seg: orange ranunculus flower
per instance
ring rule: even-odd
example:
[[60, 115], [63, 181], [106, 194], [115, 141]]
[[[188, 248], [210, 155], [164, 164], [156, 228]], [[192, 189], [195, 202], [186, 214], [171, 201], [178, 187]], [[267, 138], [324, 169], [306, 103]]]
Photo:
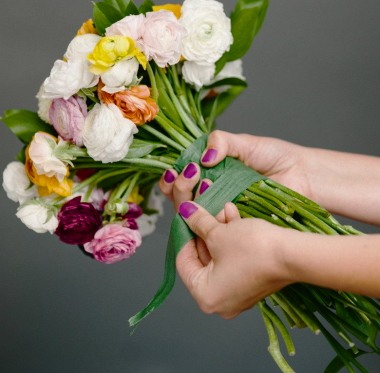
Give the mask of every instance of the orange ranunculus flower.
[[95, 27], [94, 26], [92, 19], [90, 19], [88, 20], [82, 24], [81, 28], [78, 31], [76, 36], [87, 34], [94, 34], [98, 35], [98, 33]]
[[101, 101], [107, 104], [115, 104], [122, 112], [124, 117], [130, 120], [137, 125], [142, 125], [154, 119], [159, 111], [159, 109], [155, 101], [150, 96], [150, 88], [145, 85], [136, 86], [132, 87], [128, 90], [123, 91], [112, 94], [109, 94], [101, 89], [105, 86], [101, 81], [98, 86], [98, 96]]
[[165, 4], [167, 5], [157, 6], [153, 6], [152, 8], [154, 12], [156, 12], [160, 10], [167, 10], [173, 12], [177, 19], [179, 19], [181, 16], [181, 8], [182, 8], [180, 4]]
[[[53, 193], [55, 193], [66, 198], [72, 194], [73, 185], [73, 181], [65, 177], [62, 182], [59, 182], [56, 177], [48, 177], [45, 175], [39, 175], [29, 155], [29, 149], [30, 145], [29, 144], [25, 152], [26, 158], [25, 166], [25, 170], [28, 176], [32, 183], [38, 186], [38, 192], [41, 197], [45, 197]], [[67, 177], [69, 174], [69, 170], [67, 166]]]

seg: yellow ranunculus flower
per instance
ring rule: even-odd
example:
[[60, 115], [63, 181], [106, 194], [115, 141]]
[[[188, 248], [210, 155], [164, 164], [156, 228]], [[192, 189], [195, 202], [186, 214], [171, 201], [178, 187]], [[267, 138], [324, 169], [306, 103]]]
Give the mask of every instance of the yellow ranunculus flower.
[[105, 72], [113, 66], [120, 60], [129, 59], [136, 55], [136, 48], [135, 43], [131, 38], [123, 36], [116, 35], [116, 36], [105, 37], [100, 40], [96, 45], [92, 53], [87, 56], [88, 60], [94, 64], [90, 66], [90, 71], [95, 74], [99, 75]]
[[93, 21], [94, 20], [90, 19], [88, 20], [82, 24], [81, 28], [78, 30], [77, 35], [77, 36], [87, 34], [94, 34], [98, 35], [98, 33], [95, 27], [94, 26]]
[[157, 6], [152, 6], [154, 12], [156, 12], [160, 10], [167, 10], [173, 12], [177, 19], [179, 19], [181, 16], [181, 8], [182, 8], [180, 4], [165, 4], [167, 5]]
[[138, 186], [133, 189], [126, 202], [131, 203], [135, 203], [139, 205], [141, 204], [141, 203], [144, 199], [145, 198], [140, 195], [139, 194], [139, 190]]
[[145, 70], [146, 70], [147, 62], [148, 62], [145, 55], [137, 48], [135, 50], [135, 57], [139, 63], [144, 69]]
[[[29, 145], [25, 151], [26, 159], [25, 166], [25, 170], [28, 176], [32, 183], [38, 186], [38, 192], [41, 197], [45, 197], [53, 193], [55, 193], [66, 198], [72, 194], [73, 184], [73, 180], [65, 178], [60, 183], [56, 177], [48, 177], [45, 175], [39, 175], [29, 155]], [[69, 170], [67, 166], [67, 172], [66, 176], [69, 176]]]

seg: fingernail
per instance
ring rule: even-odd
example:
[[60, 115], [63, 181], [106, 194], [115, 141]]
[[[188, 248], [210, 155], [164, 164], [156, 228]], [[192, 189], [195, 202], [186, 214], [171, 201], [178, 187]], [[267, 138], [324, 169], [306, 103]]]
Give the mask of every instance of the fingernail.
[[198, 210], [198, 207], [195, 205], [189, 202], [183, 202], [179, 207], [179, 211], [182, 216], [186, 219], [188, 218]]
[[202, 160], [203, 163], [207, 163], [211, 162], [215, 160], [218, 152], [216, 149], [212, 149], [212, 147], [210, 150], [209, 148], [203, 157]]
[[192, 178], [197, 172], [197, 168], [194, 163], [189, 163], [191, 164], [188, 164], [184, 171], [184, 177], [188, 179]]
[[174, 174], [169, 170], [166, 170], [165, 174], [164, 175], [164, 180], [166, 183], [170, 183], [174, 182], [175, 178]]
[[210, 186], [207, 182], [203, 181], [202, 181], [199, 192], [200, 194], [200, 195], [204, 193], [209, 187]]

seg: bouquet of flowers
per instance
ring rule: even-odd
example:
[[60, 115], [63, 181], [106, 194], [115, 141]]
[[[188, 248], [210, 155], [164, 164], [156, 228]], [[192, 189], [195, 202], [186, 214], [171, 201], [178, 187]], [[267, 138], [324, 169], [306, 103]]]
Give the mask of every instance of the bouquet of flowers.
[[[98, 261], [109, 264], [129, 258], [142, 243], [142, 236], [153, 232], [155, 223], [162, 212], [162, 198], [153, 188], [166, 169], [174, 168], [179, 172], [190, 162], [200, 162], [208, 134], [215, 126], [215, 119], [246, 88], [241, 59], [249, 49], [265, 18], [268, 0], [239, 0], [230, 18], [226, 16], [222, 4], [214, 0], [185, 0], [182, 5], [155, 6], [150, 0], [145, 0], [139, 8], [131, 0], [105, 0], [94, 4], [93, 17], [82, 25], [61, 59], [57, 60], [37, 95], [39, 108], [38, 113], [22, 110], [7, 110], [2, 120], [24, 144], [15, 161], [8, 165], [3, 176], [3, 186], [9, 198], [20, 204], [17, 215], [24, 224], [38, 233], [53, 232], [65, 243], [78, 246]], [[285, 322], [291, 327], [307, 327], [317, 334], [322, 332], [338, 355], [326, 369], [327, 373], [337, 372], [344, 366], [352, 373], [355, 365], [361, 372], [368, 372], [356, 359], [364, 353], [380, 351], [375, 342], [380, 325], [380, 303], [374, 299], [304, 284], [294, 284], [269, 297], [272, 308], [265, 299], [258, 304], [268, 331], [270, 343], [269, 350], [282, 372], [294, 372], [280, 353], [277, 332], [282, 336], [289, 354], [293, 355], [295, 350]], [[212, 169], [202, 169], [202, 175], [215, 183], [196, 201], [216, 215], [227, 201], [234, 201], [243, 218], [257, 217], [287, 228], [320, 234], [340, 235], [357, 235], [362, 234], [350, 226], [343, 226], [323, 208], [301, 195], [251, 170], [237, 160], [229, 158]], [[174, 219], [167, 249], [164, 279], [156, 295], [146, 308], [130, 319], [130, 325], [134, 326], [163, 302], [175, 283], [175, 256], [193, 236], [179, 214]], [[325, 320], [336, 334], [332, 336], [317, 316]], [[357, 348], [352, 337], [369, 348], [365, 351]], [[283, 313], [282, 319], [275, 312], [276, 307]]]

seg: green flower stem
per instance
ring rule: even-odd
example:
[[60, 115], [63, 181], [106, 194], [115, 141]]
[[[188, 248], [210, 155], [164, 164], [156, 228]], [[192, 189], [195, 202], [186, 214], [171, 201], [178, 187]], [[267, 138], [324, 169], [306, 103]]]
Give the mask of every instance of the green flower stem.
[[152, 97], [156, 103], [158, 102], [158, 98], [159, 94], [157, 87], [157, 85], [154, 73], [150, 64], [148, 62], [147, 67], [147, 71], [150, 79], [152, 91]]
[[130, 182], [128, 187], [127, 189], [121, 197], [122, 201], [126, 201], [127, 200], [129, 196], [132, 192], [136, 185], [140, 176], [141, 176], [141, 173], [136, 173], [136, 174]]
[[278, 339], [272, 322], [262, 309], [260, 308], [261, 313], [266, 327], [269, 339], [270, 344], [269, 345], [268, 350], [274, 360], [283, 373], [295, 373], [293, 369], [289, 365], [286, 361], [281, 353], [279, 346]]
[[291, 201], [299, 204], [306, 210], [313, 214], [318, 214], [318, 216], [322, 216], [328, 219], [331, 215], [329, 212], [314, 203], [313, 205], [305, 203], [305, 202], [295, 197], [298, 193], [294, 192], [291, 194], [279, 188], [274, 188], [268, 185], [266, 182], [262, 181], [263, 182], [258, 183], [258, 187], [263, 191], [271, 195], [275, 198], [280, 198], [280, 196], [284, 196], [282, 200], [286, 202]]
[[163, 81], [171, 99], [173, 102], [183, 122], [188, 129], [196, 138], [201, 137], [202, 133], [194, 122], [192, 118], [188, 115], [182, 106], [182, 105], [176, 96], [174, 91], [168, 79], [165, 74], [161, 68], [158, 68], [157, 71], [159, 71], [160, 76]]
[[295, 211], [300, 215], [305, 218], [309, 220], [315, 225], [325, 232], [326, 234], [331, 235], [338, 235], [338, 233], [328, 225], [325, 223], [318, 217], [301, 206], [302, 205], [294, 200], [292, 202], [287, 195], [283, 192], [281, 190], [277, 190], [277, 197], [284, 202], [287, 202], [290, 207], [294, 208]]
[[179, 144], [166, 136], [159, 131], [150, 126], [146, 124], [140, 127], [144, 129], [148, 132], [152, 134], [158, 138], [160, 140], [166, 144], [180, 151], [181, 153], [184, 149], [185, 151], [185, 147]]
[[284, 297], [278, 292], [270, 296], [278, 303], [282, 310], [286, 313], [299, 329], [305, 328], [307, 326], [305, 322], [302, 319], [294, 310], [290, 305], [287, 299], [287, 298]]
[[302, 223], [312, 230], [314, 233], [323, 234], [321, 235], [326, 235], [326, 233], [325, 232], [310, 221], [307, 219], [302, 219]]
[[239, 203], [236, 204], [240, 214], [243, 218], [251, 217], [260, 218], [269, 222], [285, 228], [289, 228], [291, 227], [284, 222], [284, 221], [273, 214], [271, 215], [267, 215], [261, 212], [257, 209], [255, 208], [253, 209], [246, 205]]
[[145, 156], [146, 159], [150, 159], [155, 160], [166, 163], [166, 164], [170, 165], [174, 165], [176, 163], [176, 159], [171, 158], [163, 156], [158, 156], [149, 155]]
[[142, 158], [125, 158], [121, 161], [128, 164], [130, 164], [140, 166], [142, 167], [141, 171], [143, 171], [143, 167], [145, 166], [149, 166], [153, 168], [155, 167], [160, 169], [162, 170], [171, 169], [170, 165], [167, 164], [159, 161], [146, 159]]
[[202, 112], [198, 110], [198, 106], [195, 101], [194, 97], [192, 93], [191, 87], [187, 85], [187, 87], [186, 88], [186, 84], [183, 80], [187, 94], [190, 105], [190, 107], [202, 131], [205, 133], [209, 132], [206, 127], [204, 118], [203, 117]]
[[73, 149], [59, 150], [59, 149], [54, 151], [54, 155], [58, 158], [61, 159], [61, 157], [63, 158], [68, 155], [69, 155], [73, 157], [80, 157], [91, 158], [88, 154], [86, 149], [82, 148], [74, 147], [77, 149]]
[[160, 117], [164, 119], [172, 128], [185, 138], [190, 141], [190, 145], [191, 144], [195, 141], [195, 138], [183, 129], [179, 127], [171, 120], [163, 114], [161, 114]]
[[320, 329], [318, 325], [317, 325], [315, 321], [312, 313], [302, 309], [297, 303], [294, 299], [294, 298], [290, 291], [290, 287], [286, 288], [285, 288], [280, 291], [281, 295], [286, 298], [289, 304], [298, 315], [304, 322], [313, 332], [313, 333], [317, 335], [320, 333]]
[[282, 321], [272, 309], [267, 305], [265, 301], [259, 301], [258, 305], [261, 311], [265, 313], [266, 315], [278, 329], [283, 339], [287, 349], [288, 353], [291, 357], [295, 355], [295, 348], [293, 342], [289, 333], [286, 327]]
[[294, 213], [294, 209], [291, 208], [286, 204], [281, 201], [272, 193], [272, 188], [267, 188], [270, 189], [269, 193], [263, 191], [259, 186], [263, 185], [267, 185], [263, 182], [264, 181], [257, 183], [258, 185], [255, 184], [248, 188], [248, 190], [254, 193], [272, 201], [276, 205], [285, 213], [289, 215], [291, 215]]
[[160, 126], [175, 140], [184, 147], [186, 148], [190, 146], [191, 145], [191, 141], [190, 141], [176, 130], [173, 126], [170, 125], [168, 119], [164, 116], [165, 115], [161, 112], [156, 115], [155, 119]]
[[243, 196], [239, 198], [237, 202], [240, 202], [254, 208], [256, 210], [266, 215], [271, 216], [272, 214], [272, 212], [259, 204], [255, 202], [248, 199], [244, 196]]
[[266, 184], [267, 184], [282, 191], [291, 196], [292, 196], [308, 205], [313, 206], [318, 208], [322, 208], [318, 204], [304, 196], [276, 182], [269, 178], [265, 180]]
[[310, 229], [309, 229], [298, 222], [293, 218], [274, 206], [262, 198], [246, 190], [246, 191], [243, 192], [243, 196], [244, 195], [251, 200], [256, 202], [263, 206], [269, 210], [274, 214], [280, 217], [281, 218], [287, 223], [294, 228], [300, 231], [307, 232], [311, 232]]

